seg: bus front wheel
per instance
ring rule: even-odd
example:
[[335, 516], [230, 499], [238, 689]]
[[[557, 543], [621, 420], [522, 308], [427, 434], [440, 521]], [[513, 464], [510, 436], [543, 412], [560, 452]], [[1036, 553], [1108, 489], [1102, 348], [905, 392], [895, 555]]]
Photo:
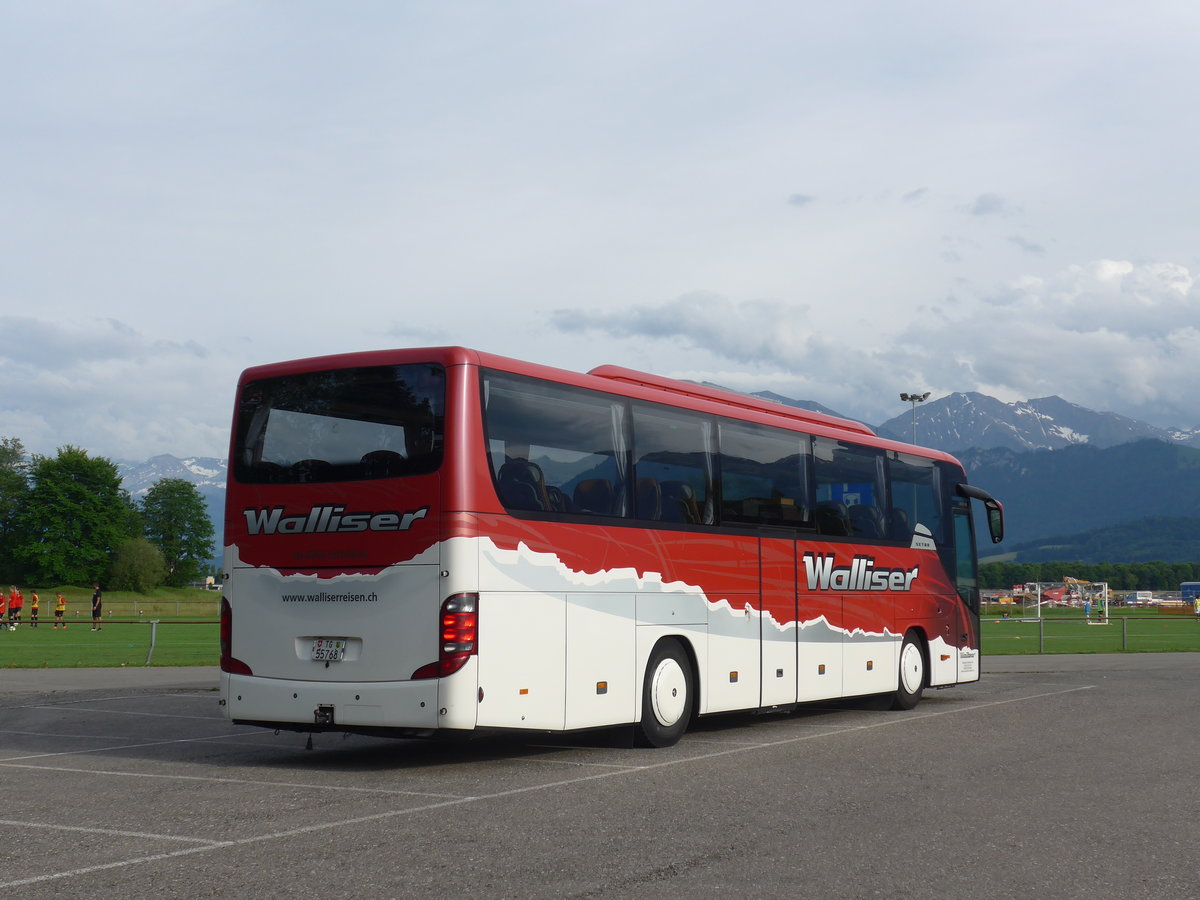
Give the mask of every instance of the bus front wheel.
[[665, 638], [655, 646], [648, 663], [644, 680], [641, 717], [638, 727], [638, 741], [642, 746], [667, 747], [675, 744], [686, 730], [691, 717], [693, 702], [693, 673], [688, 655], [678, 641]]
[[926, 661], [921, 641], [913, 631], [906, 634], [899, 653], [899, 670], [898, 685], [892, 705], [892, 709], [907, 710], [914, 708], [920, 702], [926, 683]]

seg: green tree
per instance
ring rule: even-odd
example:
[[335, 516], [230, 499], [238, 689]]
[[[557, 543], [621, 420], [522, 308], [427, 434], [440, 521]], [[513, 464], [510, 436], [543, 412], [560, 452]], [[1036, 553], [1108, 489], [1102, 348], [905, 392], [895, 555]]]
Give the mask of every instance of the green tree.
[[158, 548], [145, 538], [131, 538], [124, 541], [117, 547], [111, 570], [109, 585], [112, 589], [133, 591], [144, 593], [154, 589], [165, 581], [167, 574], [167, 567]]
[[103, 457], [90, 458], [87, 451], [69, 445], [59, 449], [56, 457], [35, 456], [30, 467], [30, 489], [21, 510], [17, 515], [14, 554], [25, 579], [45, 583], [84, 584], [105, 579], [117, 546], [126, 538], [136, 536], [141, 529], [136, 510], [122, 486], [116, 464]]
[[22, 442], [16, 438], [0, 436], [0, 579], [6, 582], [15, 580], [20, 576], [14, 564], [17, 518], [26, 500], [29, 491], [28, 476], [28, 467]]
[[203, 564], [215, 556], [214, 532], [204, 499], [194, 484], [181, 479], [170, 478], [157, 481], [147, 493], [141, 505], [145, 534], [161, 552], [167, 567], [167, 583], [173, 586], [182, 586], [198, 578]]

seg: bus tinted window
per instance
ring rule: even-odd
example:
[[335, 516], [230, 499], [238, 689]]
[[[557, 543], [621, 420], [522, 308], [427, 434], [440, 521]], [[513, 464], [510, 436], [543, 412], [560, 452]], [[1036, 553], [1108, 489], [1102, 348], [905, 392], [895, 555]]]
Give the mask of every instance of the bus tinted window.
[[967, 604], [977, 615], [978, 611], [978, 583], [977, 560], [968, 501], [955, 499], [954, 504], [954, 515], [953, 522], [955, 545], [956, 584], [959, 594]]
[[628, 459], [624, 400], [545, 382], [486, 372], [483, 382], [486, 432], [492, 472], [501, 501], [509, 508], [587, 515], [622, 516], [628, 515], [627, 486]]
[[723, 523], [748, 523], [802, 527], [811, 525], [810, 493], [806, 485], [808, 437], [797, 433], [723, 421], [720, 425], [721, 495], [721, 518]]
[[633, 410], [636, 486], [635, 494], [636, 514], [639, 519], [690, 524], [712, 524], [714, 517], [710, 496], [712, 481], [712, 421], [700, 415], [658, 407], [637, 405]]
[[922, 526], [939, 546], [949, 544], [941, 468], [929, 459], [842, 440], [727, 419], [531, 378], [492, 371], [483, 373], [483, 405], [489, 462], [498, 495], [507, 508], [556, 514], [610, 516], [684, 525], [769, 525], [812, 531], [829, 536], [910, 543], [917, 525]]
[[233, 461], [235, 478], [245, 483], [305, 483], [368, 479], [430, 473], [441, 464], [443, 446], [445, 373], [439, 365], [405, 365], [306, 373], [247, 383], [239, 400]]
[[910, 541], [915, 526], [919, 524], [925, 527], [939, 546], [945, 542], [943, 519], [943, 495], [940, 485], [940, 469], [932, 460], [892, 451], [887, 454], [887, 468], [891, 490], [891, 512], [888, 521], [888, 536], [896, 541]]
[[882, 453], [877, 449], [817, 436], [814, 440], [813, 451], [816, 507], [814, 516], [818, 531], [823, 534], [853, 536], [866, 539], [877, 539], [886, 537], [886, 495], [883, 489]]

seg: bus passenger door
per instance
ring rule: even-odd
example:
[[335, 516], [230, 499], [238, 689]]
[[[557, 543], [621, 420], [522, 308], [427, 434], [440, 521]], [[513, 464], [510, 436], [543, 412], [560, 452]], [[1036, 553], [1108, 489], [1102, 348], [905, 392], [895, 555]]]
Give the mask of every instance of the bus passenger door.
[[797, 608], [797, 649], [798, 671], [797, 697], [798, 703], [840, 697], [843, 686], [843, 629], [844, 615], [842, 594], [831, 591], [806, 590], [806, 583], [800, 575]]
[[955, 643], [958, 648], [956, 676], [958, 682], [977, 681], [980, 676], [980, 632], [979, 628], [980, 596], [974, 536], [968, 500], [956, 500], [954, 505], [955, 563], [955, 575], [957, 592], [960, 600]]
[[797, 660], [797, 644], [796, 543], [791, 540], [763, 539], [760, 544], [761, 607], [763, 614], [760, 619], [761, 639], [761, 707], [794, 704], [797, 700], [798, 679]]

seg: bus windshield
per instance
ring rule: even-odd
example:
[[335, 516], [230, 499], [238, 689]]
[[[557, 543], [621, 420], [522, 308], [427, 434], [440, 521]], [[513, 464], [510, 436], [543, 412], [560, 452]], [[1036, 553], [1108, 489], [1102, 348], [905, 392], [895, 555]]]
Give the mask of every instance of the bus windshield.
[[431, 473], [439, 467], [443, 452], [445, 371], [438, 365], [398, 365], [303, 373], [247, 383], [239, 400], [233, 461], [235, 478], [244, 483], [287, 484], [361, 480]]

